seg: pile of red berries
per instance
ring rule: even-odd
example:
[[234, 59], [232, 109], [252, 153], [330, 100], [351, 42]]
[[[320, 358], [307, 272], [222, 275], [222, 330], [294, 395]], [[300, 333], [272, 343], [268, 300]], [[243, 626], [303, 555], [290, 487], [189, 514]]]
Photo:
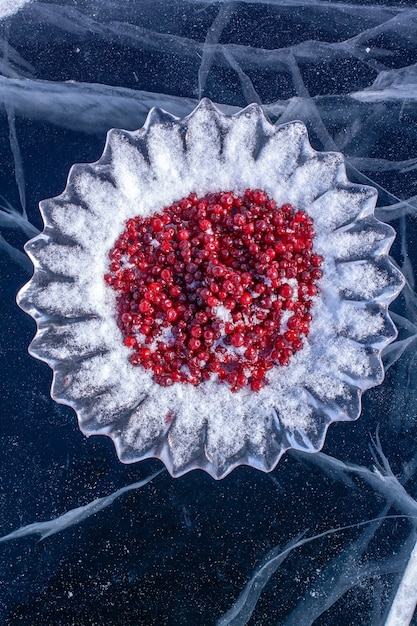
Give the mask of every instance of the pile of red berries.
[[313, 220], [303, 212], [287, 204], [279, 208], [262, 190], [246, 190], [242, 198], [230, 192], [207, 194], [203, 199], [192, 194], [148, 218], [136, 217], [128, 220], [125, 229], [110, 252], [109, 272], [103, 279], [117, 291], [117, 320], [127, 346], [132, 349], [131, 364], [152, 370], [155, 382], [166, 387], [178, 382], [196, 385], [215, 376], [235, 391], [247, 385], [256, 392], [265, 384], [265, 373], [275, 365], [286, 366], [294, 352], [301, 350], [310, 327], [312, 299], [317, 293], [316, 281], [322, 276], [322, 258], [313, 252]]

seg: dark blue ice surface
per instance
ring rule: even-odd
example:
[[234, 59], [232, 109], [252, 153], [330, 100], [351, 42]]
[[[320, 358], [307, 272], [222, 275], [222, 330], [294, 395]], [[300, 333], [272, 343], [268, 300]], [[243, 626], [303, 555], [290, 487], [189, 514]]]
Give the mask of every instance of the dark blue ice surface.
[[[398, 230], [391, 255], [407, 277], [407, 286], [391, 307], [400, 338], [384, 357], [388, 368], [385, 383], [365, 394], [360, 420], [331, 426], [323, 451], [315, 455], [287, 454], [270, 475], [242, 466], [218, 483], [199, 470], [174, 480], [165, 471], [143, 486], [122, 494], [106, 508], [40, 540], [41, 528], [0, 543], [0, 623], [9, 626], [195, 625], [306, 626], [380, 626], [384, 623], [416, 539], [417, 397], [416, 341], [417, 305], [414, 289], [414, 268], [417, 262], [417, 10], [414, 2], [281, 0], [218, 2], [194, 0], [58, 0], [28, 3], [0, 19], [0, 225], [0, 344], [1, 370], [0, 537], [35, 522], [45, 522], [148, 477], [162, 468], [156, 459], [128, 466], [119, 463], [110, 439], [82, 436], [73, 411], [50, 400], [51, 370], [26, 352], [36, 324], [15, 305], [16, 292], [31, 277], [31, 264], [22, 252], [24, 242], [42, 226], [37, 202], [61, 193], [72, 163], [95, 161], [101, 156], [108, 128], [140, 128], [151, 106], [159, 106], [176, 115], [187, 115], [204, 95], [231, 112], [251, 102], [259, 102], [272, 121], [304, 120], [315, 149], [344, 152], [351, 181], [375, 185], [379, 192], [377, 216]], [[225, 617], [272, 548], [350, 525], [292, 549], [280, 564], [276, 558], [257, 602], [247, 603], [234, 620]]]

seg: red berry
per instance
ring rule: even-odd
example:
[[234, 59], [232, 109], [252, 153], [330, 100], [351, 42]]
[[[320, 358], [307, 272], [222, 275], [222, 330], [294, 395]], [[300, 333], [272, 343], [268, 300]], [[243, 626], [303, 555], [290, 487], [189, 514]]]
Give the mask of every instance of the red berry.
[[235, 347], [240, 347], [244, 345], [245, 337], [243, 333], [237, 332], [232, 335], [230, 340], [232, 345]]
[[136, 338], [133, 336], [126, 336], [124, 340], [124, 344], [128, 347], [132, 348], [133, 347], [136, 345]]
[[320, 267], [323, 261], [322, 257], [318, 255], [312, 255], [311, 258], [311, 265], [314, 267]]
[[138, 354], [141, 360], [146, 360], [150, 358], [151, 354], [151, 350], [148, 348], [140, 348], [138, 352]]
[[183, 230], [178, 231], [178, 238], [180, 241], [184, 241], [188, 239], [190, 235], [189, 231], [185, 229], [181, 229]]
[[164, 227], [164, 223], [162, 219], [159, 217], [153, 217], [151, 221], [151, 226], [154, 231], [158, 232], [162, 231]]
[[257, 392], [264, 386], [262, 382], [259, 380], [253, 380], [251, 383], [251, 390]]
[[283, 298], [288, 299], [292, 297], [293, 291], [292, 287], [288, 284], [287, 283], [283, 285], [282, 285], [279, 290], [279, 293]]
[[291, 343], [292, 342], [297, 340], [298, 338], [298, 332], [295, 330], [289, 330], [285, 332], [284, 331], [284, 336], [287, 341]]
[[245, 292], [240, 296], [239, 301], [239, 302], [242, 306], [246, 306], [250, 305], [253, 299], [252, 296], [249, 292]]
[[168, 322], [172, 323], [173, 322], [177, 319], [178, 315], [176, 310], [173, 308], [168, 308], [165, 313], [166, 318]]
[[199, 222], [199, 226], [201, 230], [205, 231], [209, 230], [211, 226], [211, 222], [210, 221], [205, 219], [206, 220], [202, 220]]

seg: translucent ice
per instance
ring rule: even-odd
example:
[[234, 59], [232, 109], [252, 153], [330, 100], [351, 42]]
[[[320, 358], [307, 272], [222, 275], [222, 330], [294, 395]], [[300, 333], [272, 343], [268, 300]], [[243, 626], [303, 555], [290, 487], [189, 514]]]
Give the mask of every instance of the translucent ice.
[[[114, 438], [121, 460], [131, 461], [157, 454], [176, 476], [198, 465], [220, 478], [241, 462], [269, 471], [289, 446], [313, 451], [321, 446], [330, 421], [358, 418], [361, 392], [383, 380], [380, 351], [396, 334], [386, 309], [401, 287], [402, 279], [387, 257], [394, 231], [372, 217], [376, 194], [371, 188], [351, 185], [346, 179], [342, 156], [337, 153], [316, 153], [309, 144], [305, 127], [299, 121], [274, 128], [255, 104], [232, 117], [220, 114], [209, 101], [203, 101], [191, 115], [181, 120], [159, 110], [152, 110], [142, 131], [110, 131], [102, 160], [90, 166], [74, 166], [64, 195], [42, 203], [46, 232], [26, 246], [36, 268], [34, 277], [20, 293], [20, 304], [38, 320], [40, 331], [32, 344], [32, 352], [56, 368], [52, 395], [75, 408], [85, 433], [104, 432]], [[234, 393], [212, 377], [198, 386], [176, 383], [162, 390], [152, 379], [152, 371], [132, 366], [115, 317], [115, 292], [102, 280], [109, 268], [109, 253], [129, 218], [150, 216], [193, 192], [200, 196], [225, 189], [241, 195], [246, 188], [261, 188], [280, 205], [290, 202], [316, 221], [315, 252], [323, 257], [323, 274], [313, 308], [310, 330], [303, 349], [292, 358], [288, 367], [275, 367], [267, 373], [267, 385], [255, 394], [247, 386]], [[292, 289], [297, 293], [298, 282], [291, 278]], [[62, 319], [58, 329], [52, 320]]]

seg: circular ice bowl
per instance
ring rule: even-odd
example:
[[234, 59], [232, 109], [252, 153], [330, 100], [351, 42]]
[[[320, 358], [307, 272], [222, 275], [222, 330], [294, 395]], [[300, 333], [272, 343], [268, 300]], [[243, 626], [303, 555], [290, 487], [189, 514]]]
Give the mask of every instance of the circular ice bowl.
[[[130, 463], [154, 456], [161, 459], [173, 477], [199, 467], [218, 480], [243, 463], [270, 472], [288, 448], [316, 453], [323, 445], [329, 423], [359, 418], [362, 392], [384, 380], [381, 350], [397, 336], [387, 308], [403, 287], [403, 277], [390, 261], [388, 253], [395, 235], [392, 228], [373, 217], [377, 194], [373, 188], [348, 182], [342, 154], [314, 151], [310, 145], [305, 126], [299, 121], [273, 126], [255, 104], [230, 117], [222, 114], [207, 100], [203, 100], [189, 116], [179, 119], [160, 109], [151, 110], [143, 128], [137, 131], [110, 130], [102, 157], [95, 163], [72, 166], [64, 193], [40, 204], [45, 230], [25, 245], [34, 266], [34, 275], [18, 294], [18, 304], [37, 321], [37, 333], [28, 350], [35, 357], [47, 362], [53, 370], [52, 398], [75, 409], [81, 430], [87, 435], [103, 434], [113, 438], [120, 461]], [[316, 253], [323, 257], [323, 274], [312, 310], [313, 319], [303, 349], [293, 356], [288, 367], [275, 367], [267, 374], [268, 384], [257, 393], [245, 388], [234, 393], [225, 385], [212, 380], [196, 386], [179, 383], [165, 389], [154, 382], [148, 370], [130, 365], [129, 353], [116, 322], [115, 292], [103, 280], [109, 264], [108, 254], [130, 217], [148, 217], [193, 192], [200, 196], [228, 189], [241, 196], [247, 188], [262, 189], [280, 206], [288, 202], [314, 219]]]

